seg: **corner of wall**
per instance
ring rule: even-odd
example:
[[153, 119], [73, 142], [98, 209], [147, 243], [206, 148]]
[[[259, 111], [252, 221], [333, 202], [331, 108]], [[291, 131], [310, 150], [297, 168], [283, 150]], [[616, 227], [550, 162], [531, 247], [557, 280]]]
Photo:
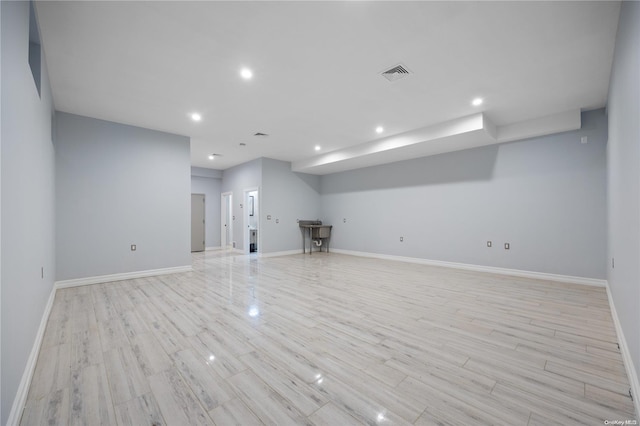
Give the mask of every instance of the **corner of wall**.
[[607, 167], [607, 261], [608, 294], [613, 317], [636, 408], [636, 416], [640, 418], [639, 398], [640, 394], [638, 371], [640, 364], [640, 331], [637, 326], [640, 321], [640, 268], [637, 260], [640, 256], [640, 129], [637, 118], [640, 113], [639, 93], [640, 87], [640, 3], [633, 1], [622, 1], [621, 6], [610, 78], [607, 105], [608, 122]]
[[633, 400], [635, 411], [636, 419], [640, 419], [640, 384], [634, 362], [617, 312], [608, 281], [606, 283], [606, 290], [612, 317], [617, 336], [621, 354], [630, 385], [630, 391], [633, 396]]
[[[0, 161], [2, 172], [0, 203], [2, 208], [1, 239], [5, 249], [1, 253], [1, 301], [2, 322], [0, 362], [1, 367], [2, 398], [0, 423], [5, 424], [10, 415], [15, 412], [25, 380], [29, 373], [29, 363], [37, 354], [38, 335], [44, 332], [42, 322], [46, 316], [55, 276], [55, 154], [52, 142], [53, 132], [51, 120], [54, 110], [45, 57], [40, 57], [39, 83], [34, 80], [35, 76], [25, 62], [29, 53], [29, 25], [33, 23], [29, 2], [4, 2], [0, 3], [1, 59], [1, 104], [0, 111], [2, 147]], [[29, 178], [25, 179], [25, 169]]]

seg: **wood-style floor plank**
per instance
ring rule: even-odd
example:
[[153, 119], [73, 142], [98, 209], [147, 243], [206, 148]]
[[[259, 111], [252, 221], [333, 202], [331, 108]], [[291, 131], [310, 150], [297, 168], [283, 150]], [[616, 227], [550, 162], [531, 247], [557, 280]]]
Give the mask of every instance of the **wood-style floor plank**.
[[603, 425], [605, 420], [633, 420], [634, 408], [604, 288], [598, 288], [324, 253], [267, 258], [214, 251], [194, 254], [192, 272], [58, 290], [54, 302], [21, 421], [21, 425], [244, 425], [461, 425], [476, 424], [517, 425]]
[[209, 413], [210, 416], [216, 425], [241, 426], [259, 426], [264, 425], [252, 411], [248, 409], [246, 405], [239, 398], [235, 398], [217, 407]]
[[120, 404], [115, 405], [116, 418], [118, 425], [124, 426], [135, 425], [164, 426], [165, 423], [157, 403], [153, 395], [149, 393]]
[[149, 385], [158, 404], [163, 418], [168, 425], [183, 425], [187, 426], [206, 425], [211, 424], [210, 418], [199, 403], [197, 398], [182, 378], [176, 369], [171, 369], [149, 377]]
[[109, 426], [115, 423], [114, 404], [111, 393], [109, 389], [107, 373], [104, 364], [98, 364], [89, 366], [72, 372], [72, 378], [70, 394], [71, 398], [70, 420], [69, 424], [78, 426], [91, 425], [100, 425]]

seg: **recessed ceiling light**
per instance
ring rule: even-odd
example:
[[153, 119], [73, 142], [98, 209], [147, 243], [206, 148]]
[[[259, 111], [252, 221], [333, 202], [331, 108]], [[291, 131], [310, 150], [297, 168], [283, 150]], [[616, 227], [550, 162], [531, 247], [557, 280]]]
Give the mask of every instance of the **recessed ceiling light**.
[[385, 130], [384, 129], [382, 126], [377, 126], [379, 127], [376, 127], [375, 131], [377, 131], [375, 132], [379, 134], [381, 133]]
[[315, 147], [316, 152], [317, 151], [321, 150], [321, 146], [317, 145]]
[[215, 155], [214, 154], [210, 154], [208, 157], [209, 160], [213, 160], [215, 159]]
[[483, 99], [481, 98], [476, 98], [472, 100], [472, 105], [475, 106], [479, 106], [483, 103]]
[[201, 114], [197, 113], [192, 113], [191, 116], [192, 120], [198, 122], [196, 121], [201, 121], [202, 117]]
[[247, 80], [251, 79], [253, 75], [253, 73], [250, 69], [246, 68], [242, 68], [240, 72], [241, 77]]

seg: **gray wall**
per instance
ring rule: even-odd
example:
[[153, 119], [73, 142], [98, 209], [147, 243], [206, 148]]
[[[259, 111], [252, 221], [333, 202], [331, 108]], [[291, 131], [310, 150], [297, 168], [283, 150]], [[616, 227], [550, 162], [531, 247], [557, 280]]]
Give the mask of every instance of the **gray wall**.
[[[296, 219], [317, 219], [320, 215], [320, 176], [291, 172], [291, 162], [262, 158], [262, 171], [261, 218], [262, 246], [261, 253], [266, 253], [302, 249], [302, 243], [301, 232]], [[267, 220], [267, 215], [271, 215], [273, 220]], [[280, 223], [275, 223], [278, 218]]]
[[[1, 166], [1, 296], [1, 423], [6, 423], [49, 296], [55, 279], [54, 231], [55, 190], [54, 153], [51, 134], [52, 101], [44, 58], [42, 58], [42, 99], [38, 95], [28, 63], [29, 23], [29, 2], [2, 2], [1, 7], [1, 134], [2, 145]], [[42, 266], [45, 278], [40, 278]]]
[[259, 188], [262, 184], [262, 159], [260, 158], [225, 170], [223, 171], [222, 188], [222, 192], [233, 192], [233, 214], [236, 218], [233, 222], [233, 241], [235, 241], [237, 249], [244, 250], [243, 236], [244, 226], [244, 218], [243, 211], [240, 206], [244, 203], [243, 198], [245, 189], [254, 188]]
[[[605, 157], [607, 124], [603, 109], [582, 114], [583, 125], [581, 130], [532, 139], [406, 161], [323, 176], [321, 203], [323, 220], [334, 225], [332, 247], [351, 250], [594, 278], [606, 278], [605, 194], [606, 184]], [[589, 144], [581, 144], [580, 136], [588, 136]], [[503, 250], [505, 241], [511, 244], [511, 250]], [[488, 240], [493, 242], [493, 248], [485, 247]]]
[[[608, 163], [608, 223], [609, 253], [607, 277], [618, 316], [637, 372], [640, 372], [640, 304], [640, 126], [640, 2], [623, 2], [622, 4], [609, 90], [608, 109], [609, 122]], [[615, 268], [611, 268], [611, 258], [615, 258]]]
[[207, 169], [191, 167], [191, 193], [196, 194], [205, 194], [205, 246], [209, 248], [221, 246], [220, 224], [221, 218], [221, 202], [220, 198], [222, 183], [222, 172], [211, 170], [218, 173], [207, 173]]
[[[56, 199], [56, 243], [57, 279], [62, 280], [190, 265], [190, 143], [189, 138], [65, 113], [56, 113]], [[130, 251], [130, 244], [137, 244], [137, 252]]]

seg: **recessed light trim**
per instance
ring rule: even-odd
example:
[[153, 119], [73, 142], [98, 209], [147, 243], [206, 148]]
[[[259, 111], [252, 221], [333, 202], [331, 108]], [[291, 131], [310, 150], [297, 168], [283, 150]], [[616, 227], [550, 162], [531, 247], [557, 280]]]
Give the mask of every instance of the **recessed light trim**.
[[252, 79], [253, 75], [253, 73], [251, 69], [247, 68], [242, 68], [240, 72], [241, 77], [246, 80], [248, 80]]
[[208, 157], [209, 160], [213, 160], [215, 159], [215, 155], [214, 154], [210, 154]]
[[191, 115], [191, 119], [194, 121], [198, 122], [202, 120], [202, 118], [201, 114], [197, 113], [192, 113]]
[[377, 126], [375, 130], [377, 134], [378, 133], [379, 134], [383, 132], [384, 130], [385, 129], [381, 126]]
[[319, 145], [317, 145], [314, 147], [315, 151], [319, 151], [321, 150], [321, 146]]
[[483, 98], [477, 97], [478, 98], [474, 98], [471, 103], [472, 103], [473, 106], [478, 106], [482, 105], [484, 101]]

